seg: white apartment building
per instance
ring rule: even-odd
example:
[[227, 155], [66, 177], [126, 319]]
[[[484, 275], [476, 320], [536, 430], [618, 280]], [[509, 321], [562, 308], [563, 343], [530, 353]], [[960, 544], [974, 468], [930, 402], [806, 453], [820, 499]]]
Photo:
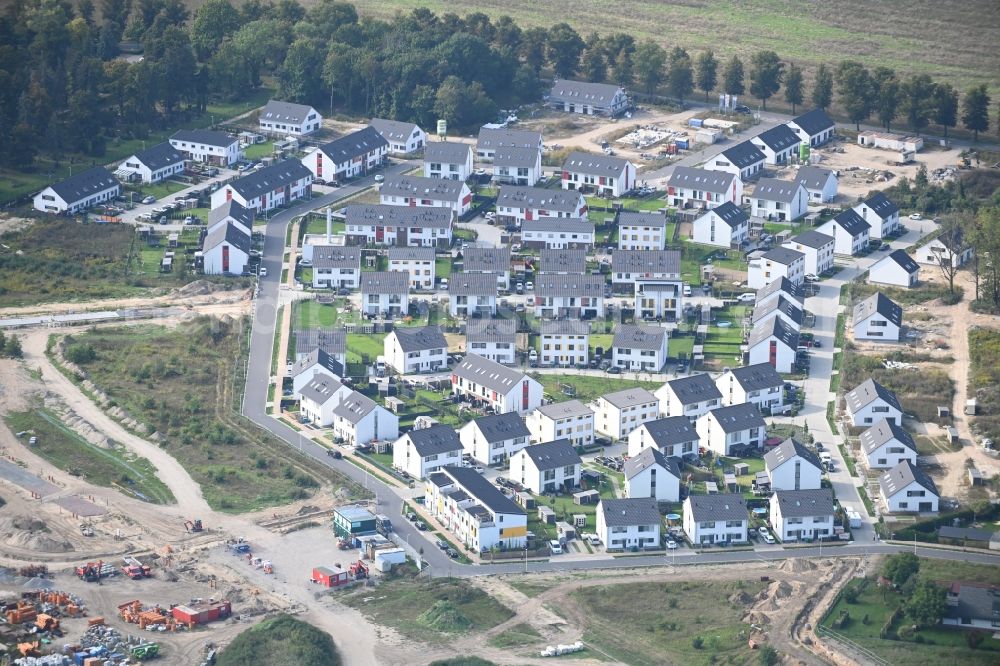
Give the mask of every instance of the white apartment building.
[[398, 326], [384, 338], [383, 344], [386, 363], [396, 372], [402, 375], [429, 372], [447, 371], [447, 342], [439, 326], [411, 327]]
[[658, 418], [659, 402], [653, 394], [643, 388], [631, 388], [600, 396], [594, 404], [596, 416], [595, 428], [597, 432], [616, 442], [627, 437], [634, 429], [645, 423]]
[[431, 290], [435, 287], [436, 271], [435, 264], [436, 260], [435, 251], [432, 247], [409, 247], [405, 248], [390, 248], [387, 253], [388, 257], [388, 268], [389, 272], [398, 271], [406, 272], [409, 276], [409, 285], [412, 290]]
[[579, 321], [563, 319], [552, 321], [545, 321], [541, 323], [538, 347], [539, 355], [539, 365], [543, 367], [553, 366], [570, 367], [588, 364], [589, 358], [589, 341], [590, 327], [588, 323]]
[[515, 412], [510, 412], [479, 417], [460, 428], [459, 434], [465, 452], [475, 460], [485, 465], [493, 465], [505, 463], [510, 456], [530, 444], [530, 432], [522, 417]]
[[527, 415], [525, 421], [531, 433], [531, 443], [535, 443], [566, 439], [575, 447], [592, 445], [594, 441], [594, 410], [578, 400], [570, 400], [540, 406]]

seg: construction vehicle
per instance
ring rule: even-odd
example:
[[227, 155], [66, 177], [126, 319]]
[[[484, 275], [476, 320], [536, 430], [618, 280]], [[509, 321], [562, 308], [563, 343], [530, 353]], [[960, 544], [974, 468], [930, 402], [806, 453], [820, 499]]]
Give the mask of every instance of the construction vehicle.
[[355, 580], [360, 580], [369, 578], [369, 569], [367, 564], [363, 560], [359, 560], [349, 566], [349, 572]]
[[273, 563], [269, 560], [265, 560], [262, 564], [264, 574], [274, 574], [273, 567]]
[[102, 560], [97, 562], [89, 562], [84, 565], [76, 567], [75, 572], [78, 577], [87, 582], [97, 582], [101, 579], [114, 575], [117, 571], [113, 565], [104, 563]]
[[82, 535], [86, 537], [93, 537], [94, 533], [93, 529], [88, 525], [81, 525], [80, 527]]
[[131, 647], [131, 656], [136, 659], [149, 659], [158, 656], [159, 647], [157, 643], [145, 643]]
[[123, 558], [124, 564], [120, 570], [131, 579], [136, 580], [151, 577], [151, 570], [148, 565], [144, 565], [136, 558], [127, 556]]
[[200, 532], [204, 530], [203, 525], [201, 519], [194, 519], [185, 521], [185, 527], [186, 531], [193, 532]]
[[338, 548], [341, 550], [347, 550], [351, 548], [352, 544], [350, 540], [341, 538], [338, 542]]

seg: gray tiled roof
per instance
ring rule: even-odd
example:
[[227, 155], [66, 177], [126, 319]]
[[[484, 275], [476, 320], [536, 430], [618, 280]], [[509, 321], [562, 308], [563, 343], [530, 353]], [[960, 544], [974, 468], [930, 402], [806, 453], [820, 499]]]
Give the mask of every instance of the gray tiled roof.
[[495, 362], [473, 353], [468, 353], [463, 359], [452, 371], [454, 375], [504, 395], [526, 378], [524, 373]]
[[657, 398], [646, 389], [635, 387], [606, 394], [601, 397], [610, 404], [620, 409], [638, 405], [641, 405], [658, 402]]
[[833, 494], [831, 488], [821, 488], [819, 489], [797, 490], [777, 490], [769, 501], [773, 502], [777, 501], [781, 515], [783, 519], [805, 517], [832, 516], [835, 512]]
[[501, 492], [483, 476], [471, 468], [452, 466], [442, 467], [442, 472], [451, 478], [484, 507], [495, 513], [525, 515], [524, 509], [515, 503]]
[[264, 195], [286, 185], [305, 179], [312, 180], [312, 173], [297, 159], [288, 159], [263, 168], [228, 183], [228, 186], [248, 200]]
[[614, 527], [640, 525], [644, 526], [653, 525], [660, 525], [662, 520], [656, 500], [651, 498], [628, 498], [624, 499], [602, 499], [597, 509], [603, 513], [605, 526]]
[[856, 412], [879, 398], [896, 409], [902, 411], [896, 395], [891, 391], [880, 384], [873, 379], [869, 378], [845, 395], [845, 401], [852, 412]]
[[864, 321], [876, 313], [880, 315], [897, 326], [902, 325], [902, 308], [886, 296], [880, 292], [876, 292], [860, 302], [854, 307], [853, 316], [853, 320], [856, 325]]
[[425, 456], [462, 450], [463, 446], [458, 434], [451, 426], [439, 424], [426, 428], [412, 430], [402, 436], [409, 439], [418, 455]]
[[468, 272], [482, 272], [503, 273], [510, 270], [511, 261], [509, 248], [494, 248], [468, 247], [463, 250], [463, 271]]
[[735, 228], [743, 225], [749, 223], [749, 217], [743, 209], [738, 207], [730, 201], [728, 201], [706, 212], [706, 214], [713, 213], [731, 228]]
[[340, 417], [353, 424], [359, 423], [364, 418], [378, 407], [376, 403], [366, 396], [353, 390], [352, 393], [345, 397], [333, 411], [334, 415]]
[[785, 277], [783, 276], [772, 281], [756, 291], [756, 301], [759, 302], [765, 299], [775, 293], [780, 292], [784, 293], [801, 304], [804, 300], [800, 286], [795, 285]]
[[763, 341], [769, 339], [772, 335], [793, 350], [797, 349], [799, 340], [799, 333], [787, 324], [779, 317], [773, 317], [767, 321], [753, 327], [748, 340], [748, 347], [751, 348]]
[[807, 462], [817, 469], [822, 469], [821, 462], [817, 455], [793, 438], [788, 438], [775, 447], [764, 455], [765, 464], [768, 469], [773, 471], [788, 461], [796, 457], [800, 458]]
[[429, 207], [407, 206], [349, 204], [345, 211], [345, 224], [365, 226], [371, 225], [397, 227], [420, 228], [447, 228], [451, 225], [453, 213], [450, 209], [442, 207]]
[[142, 151], [137, 152], [134, 155], [138, 161], [147, 167], [152, 171], [156, 171], [165, 167], [185, 161], [185, 157], [179, 150], [175, 148], [168, 142], [162, 142]]
[[371, 127], [365, 127], [361, 129], [322, 145], [317, 148], [330, 158], [334, 163], [341, 164], [388, 147], [386, 139], [375, 129]]
[[788, 242], [800, 244], [813, 249], [820, 249], [834, 242], [834, 237], [814, 230], [808, 230], [799, 234], [792, 238]]
[[835, 124], [823, 110], [817, 108], [792, 119], [795, 124], [810, 135], [817, 135], [828, 129], [835, 128]]
[[796, 196], [802, 187], [800, 183], [796, 182], [780, 180], [775, 178], [761, 178], [758, 182], [753, 192], [752, 197], [775, 202], [790, 203], [795, 200]]
[[544, 471], [572, 465], [582, 465], [582, 460], [568, 439], [560, 439], [549, 442], [530, 445], [520, 450], [531, 459], [539, 471]]
[[757, 146], [750, 140], [746, 140], [734, 146], [722, 151], [721, 155], [738, 168], [743, 169], [765, 160], [765, 156]]
[[899, 213], [899, 207], [889, 199], [881, 192], [877, 192], [864, 201], [864, 204], [883, 220], [887, 219]]
[[203, 252], [206, 252], [225, 242], [247, 254], [249, 254], [251, 247], [251, 240], [249, 235], [243, 230], [231, 222], [227, 222], [225, 225], [219, 226], [206, 236], [203, 245]]
[[505, 147], [531, 148], [536, 149], [542, 145], [542, 135], [538, 132], [523, 130], [516, 130], [505, 128], [488, 128], [484, 127], [479, 130], [477, 141], [477, 148], [495, 150]]
[[676, 416], [658, 419], [644, 423], [641, 427], [645, 428], [657, 447], [665, 447], [699, 440], [696, 429], [689, 419], [683, 416]]
[[684, 405], [716, 399], [721, 399], [722, 395], [708, 374], [702, 373], [667, 381], [666, 385], [678, 400]]
[[612, 273], [659, 273], [676, 274], [680, 273], [681, 258], [679, 250], [626, 250], [616, 249], [612, 254]]
[[581, 194], [576, 190], [559, 190], [534, 187], [507, 185], [502, 185], [499, 190], [496, 205], [500, 207], [508, 207], [516, 209], [537, 209], [574, 214], [578, 213]]
[[569, 400], [567, 401], [551, 403], [536, 408], [536, 411], [545, 416], [555, 420], [584, 415], [593, 415], [593, 410], [588, 406], [578, 400]]
[[314, 269], [326, 268], [335, 269], [352, 269], [360, 270], [360, 250], [356, 247], [349, 246], [317, 245], [313, 247], [313, 256], [312, 263]]
[[823, 189], [828, 181], [830, 176], [835, 174], [832, 170], [814, 166], [806, 165], [799, 168], [795, 177], [796, 182], [800, 183], [808, 189], [815, 190], [819, 190]]
[[342, 377], [344, 373], [344, 368], [336, 359], [321, 348], [315, 348], [300, 360], [295, 363], [289, 375], [295, 377], [305, 372], [318, 365], [328, 370], [339, 377]]
[[407, 175], [392, 175], [386, 177], [380, 189], [380, 196], [392, 196], [458, 203], [462, 197], [465, 186], [465, 182], [456, 180]]
[[453, 273], [449, 279], [448, 292], [449, 296], [488, 296], [497, 294], [497, 275], [493, 273]]
[[425, 145], [424, 158], [424, 163], [465, 164], [468, 160], [472, 151], [472, 146], [465, 143], [450, 141], [430, 141]]
[[775, 247], [763, 253], [762, 258], [787, 266], [789, 266], [798, 261], [804, 260], [805, 255], [798, 251], [783, 247]]
[[576, 320], [552, 320], [550, 321], [543, 321], [540, 326], [540, 335], [590, 335], [590, 327], [588, 323]]
[[833, 218], [832, 223], [843, 228], [845, 232], [852, 236], [857, 236], [865, 232], [870, 230], [870, 224], [861, 217], [857, 212], [852, 209], [846, 209]]
[[447, 343], [440, 326], [408, 327], [401, 326], [394, 328], [393, 333], [396, 337], [403, 352], [419, 351], [437, 349], [447, 349]]
[[576, 103], [583, 102], [598, 106], [606, 106], [610, 105], [616, 94], [622, 89], [617, 85], [587, 82], [563, 79], [555, 79], [548, 99], [553, 102], [572, 102]]
[[531, 168], [537, 165], [539, 161], [540, 150], [536, 147], [520, 147], [512, 146], [510, 147], [500, 147], [495, 149], [494, 158], [494, 164], [499, 167], [520, 168]]
[[598, 177], [619, 177], [629, 163], [627, 159], [601, 154], [597, 154], [575, 151], [568, 156], [561, 167], [564, 172], [581, 173]]
[[861, 434], [859, 439], [866, 453], [872, 453], [882, 445], [894, 439], [904, 446], [916, 452], [916, 446], [911, 434], [893, 421], [883, 418]]
[[407, 294], [409, 290], [409, 273], [405, 271], [378, 271], [376, 272], [362, 272], [360, 280], [361, 294]]
[[98, 166], [76, 174], [62, 181], [50, 185], [57, 195], [69, 204], [85, 199], [95, 194], [109, 189], [113, 187], [120, 187], [119, 181], [104, 167]]
[[389, 262], [398, 261], [424, 261], [435, 262], [435, 252], [434, 248], [428, 247], [393, 247], [388, 249], [387, 254]]
[[346, 333], [342, 329], [326, 330], [315, 328], [298, 329], [293, 332], [295, 339], [295, 347], [297, 355], [309, 353], [316, 349], [321, 349], [329, 354], [341, 355], [346, 353]]
[[731, 173], [684, 166], [676, 166], [668, 182], [668, 187], [679, 187], [721, 194], [727, 194], [732, 187], [736, 176]]
[[768, 363], [761, 363], [752, 365], [729, 369], [733, 376], [743, 389], [748, 392], [770, 388], [783, 386], [784, 381], [774, 368]]
[[338, 381], [329, 377], [322, 376], [313, 379], [309, 382], [301, 389], [300, 393], [303, 398], [308, 399], [320, 405], [325, 404], [343, 385]]
[[410, 138], [415, 129], [420, 129], [415, 123], [399, 121], [387, 119], [373, 118], [369, 124], [372, 127], [388, 140], [404, 143]]
[[776, 298], [768, 300], [765, 304], [755, 306], [752, 313], [751, 321], [755, 324], [764, 320], [767, 316], [776, 311], [781, 312], [797, 325], [801, 325], [803, 317], [803, 313], [800, 304], [787, 298], [782, 294]]
[[690, 495], [685, 504], [685, 508], [689, 507], [695, 521], [748, 521], [748, 512], [745, 499], [739, 494]]
[[603, 299], [606, 281], [603, 275], [577, 274], [562, 275], [556, 274], [540, 274], [536, 276], [535, 294], [540, 297], [594, 297]]
[[538, 272], [545, 273], [577, 273], [581, 274], [586, 272], [587, 254], [585, 250], [555, 249], [541, 249]]
[[879, 478], [879, 484], [884, 498], [890, 497], [910, 484], [915, 482], [937, 496], [938, 491], [934, 482], [922, 469], [905, 460], [883, 474]]
[[311, 106], [276, 100], [270, 100], [260, 114], [260, 119], [269, 121], [300, 124], [304, 123], [312, 110]]
[[618, 216], [618, 226], [641, 226], [661, 229], [665, 229], [667, 225], [667, 219], [664, 213], [622, 210]]
[[665, 328], [657, 327], [619, 324], [615, 328], [612, 346], [651, 351], [659, 350], [663, 344], [664, 338], [669, 334]]
[[238, 142], [238, 139], [224, 132], [204, 129], [182, 129], [171, 135], [170, 140], [207, 145], [224, 148]]
[[756, 138], [763, 143], [773, 151], [778, 152], [785, 150], [791, 146], [801, 143], [801, 141], [796, 133], [785, 124], [780, 124], [759, 134]]
[[732, 433], [754, 428], [763, 428], [766, 424], [756, 404], [751, 403], [740, 404], [716, 408], [707, 413], [720, 425], [724, 433]]
[[498, 414], [481, 417], [474, 420], [474, 422], [486, 440], [490, 443], [523, 437], [530, 437], [530, 432], [521, 416], [514, 412]]
[[209, 211], [207, 218], [209, 227], [220, 221], [229, 217], [243, 224], [247, 227], [252, 229], [254, 216], [253, 211], [246, 208], [234, 200], [229, 200], [223, 204]]
[[516, 339], [517, 322], [513, 319], [489, 318], [482, 318], [478, 319], [471, 319], [467, 322], [466, 331], [466, 337], [467, 343], [479, 342], [496, 343], [506, 343], [513, 344]]
[[538, 219], [522, 221], [521, 227], [522, 237], [524, 232], [557, 233], [593, 234], [596, 226], [585, 219], [575, 218], [551, 218], [547, 217]]
[[882, 260], [890, 260], [894, 262], [904, 269], [909, 275], [919, 271], [919, 266], [907, 252], [903, 249], [896, 249], [888, 255]]
[[623, 468], [623, 472], [626, 479], [631, 479], [637, 474], [655, 464], [665, 469], [674, 477], [680, 478], [680, 470], [676, 461], [673, 457], [667, 457], [662, 454], [658, 448], [654, 447], [644, 448], [641, 453], [628, 459], [625, 463]]

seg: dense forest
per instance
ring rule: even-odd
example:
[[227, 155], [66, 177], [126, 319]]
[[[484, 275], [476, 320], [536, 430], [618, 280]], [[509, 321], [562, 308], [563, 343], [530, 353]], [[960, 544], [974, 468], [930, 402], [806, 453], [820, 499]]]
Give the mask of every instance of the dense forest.
[[[817, 68], [806, 91], [803, 70], [771, 50], [756, 53], [745, 63], [736, 57], [718, 58], [710, 49], [696, 55], [619, 33], [581, 36], [567, 23], [523, 29], [507, 16], [493, 20], [481, 13], [437, 15], [421, 7], [390, 22], [360, 18], [351, 4], [322, 0], [307, 10], [294, 0], [249, 0], [236, 8], [227, 0], [208, 0], [192, 14], [181, 0], [97, 0], [26, 0], [10, 4], [0, 19], [0, 87], [0, 166], [29, 170], [37, 154], [103, 156], [110, 139], [145, 139], [151, 132], [175, 127], [214, 100], [240, 100], [251, 96], [268, 76], [277, 83], [277, 98], [310, 103], [322, 111], [412, 120], [427, 126], [440, 116], [462, 130], [495, 118], [498, 109], [538, 100], [549, 77], [572, 77], [623, 84], [635, 93], [664, 96], [682, 103], [699, 91], [706, 98], [718, 91], [754, 98], [764, 107], [780, 93], [790, 107], [833, 107], [856, 123], [874, 119], [887, 128], [900, 119], [918, 133], [933, 124], [945, 130], [960, 125], [977, 134], [990, 128], [990, 98], [984, 85], [960, 94], [950, 85], [921, 74], [903, 78], [884, 66], [871, 70], [851, 60]], [[122, 56], [141, 52], [142, 58]]]

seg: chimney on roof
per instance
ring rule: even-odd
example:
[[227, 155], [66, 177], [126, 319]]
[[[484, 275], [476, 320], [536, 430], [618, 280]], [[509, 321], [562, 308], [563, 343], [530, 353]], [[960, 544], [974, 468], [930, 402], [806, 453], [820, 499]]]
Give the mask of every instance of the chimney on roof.
[[331, 207], [327, 207], [326, 212], [326, 240], [328, 245], [332, 245], [332, 211]]

